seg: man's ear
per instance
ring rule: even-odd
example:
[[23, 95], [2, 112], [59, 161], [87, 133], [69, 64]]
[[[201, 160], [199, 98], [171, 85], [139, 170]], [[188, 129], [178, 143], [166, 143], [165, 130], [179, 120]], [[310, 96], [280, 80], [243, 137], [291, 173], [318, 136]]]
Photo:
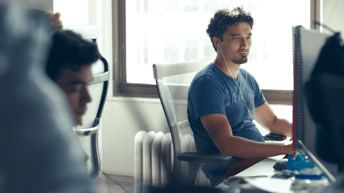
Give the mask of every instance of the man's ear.
[[214, 36], [212, 39], [212, 42], [214, 46], [215, 46], [217, 50], [222, 50], [218, 47], [220, 46], [218, 45], [221, 41], [218, 37]]

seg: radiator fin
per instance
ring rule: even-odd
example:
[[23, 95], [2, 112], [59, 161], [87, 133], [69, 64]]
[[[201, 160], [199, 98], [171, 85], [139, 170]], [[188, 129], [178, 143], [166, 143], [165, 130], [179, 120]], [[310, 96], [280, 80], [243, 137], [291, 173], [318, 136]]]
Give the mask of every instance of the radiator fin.
[[[142, 186], [146, 186], [163, 187], [167, 186], [170, 181], [171, 177], [171, 173], [173, 169], [173, 156], [172, 139], [170, 133], [165, 134], [161, 132], [156, 133], [153, 131], [148, 132], [144, 131], [140, 131], [135, 135], [134, 154], [134, 160], [135, 164], [134, 169], [134, 189], [135, 193], [142, 193]], [[193, 136], [189, 134], [180, 135], [181, 142], [182, 152], [196, 152], [195, 142]], [[200, 171], [197, 181], [197, 185], [209, 186], [209, 181], [205, 177], [204, 173]], [[182, 162], [182, 177], [187, 177], [188, 167], [189, 167], [187, 162]]]

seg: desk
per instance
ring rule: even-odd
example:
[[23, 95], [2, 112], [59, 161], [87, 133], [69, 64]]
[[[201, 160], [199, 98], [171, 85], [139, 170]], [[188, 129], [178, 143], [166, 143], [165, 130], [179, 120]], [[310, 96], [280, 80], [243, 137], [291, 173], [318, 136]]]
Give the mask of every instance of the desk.
[[[277, 172], [273, 169], [273, 165], [278, 161], [282, 159], [286, 155], [281, 155], [277, 156], [269, 157], [248, 168], [242, 171], [236, 175], [234, 176], [241, 177], [256, 176], [265, 175], [269, 177], [273, 176]], [[226, 184], [222, 183], [221, 183], [214, 188], [218, 188], [224, 191], [224, 193], [227, 188], [228, 190], [228, 187]]]
[[[237, 177], [242, 177], [257, 176], [261, 176], [263, 175], [268, 177], [269, 178], [273, 176], [273, 175], [277, 173], [274, 169], [273, 167], [276, 162], [284, 158], [285, 155], [279, 155], [277, 156], [269, 157], [246, 169], [235, 175]], [[276, 144], [285, 145], [290, 143], [291, 142], [289, 136], [286, 140], [282, 141], [267, 141], [264, 143]], [[218, 189], [224, 190], [228, 189], [228, 186], [222, 182], [214, 188], [220, 188]]]
[[[276, 174], [281, 174], [280, 172], [273, 169], [273, 165], [279, 160], [283, 159], [284, 155], [278, 155], [280, 156], [275, 156], [267, 158], [250, 167], [234, 176], [229, 178], [243, 177], [256, 176], [261, 176], [263, 175], [267, 177], [249, 178], [244, 179], [248, 183], [241, 186], [241, 190], [238, 192], [265, 192], [263, 193], [270, 192], [293, 193], [290, 189], [293, 183], [297, 183], [292, 187], [299, 187], [306, 188], [311, 192], [315, 190], [323, 188], [327, 185], [329, 185], [329, 181], [325, 178], [324, 180], [307, 181], [309, 182], [295, 180], [295, 178], [282, 179], [274, 178], [270, 178]], [[233, 190], [229, 191], [229, 186], [223, 182], [215, 187], [221, 189], [224, 193], [229, 192], [233, 193]]]
[[282, 159], [286, 155], [279, 155], [277, 156], [269, 157], [248, 168], [235, 175], [236, 176], [244, 177], [248, 176], [252, 176], [265, 175], [270, 177], [277, 173], [276, 172], [273, 167], [273, 165], [278, 161]]

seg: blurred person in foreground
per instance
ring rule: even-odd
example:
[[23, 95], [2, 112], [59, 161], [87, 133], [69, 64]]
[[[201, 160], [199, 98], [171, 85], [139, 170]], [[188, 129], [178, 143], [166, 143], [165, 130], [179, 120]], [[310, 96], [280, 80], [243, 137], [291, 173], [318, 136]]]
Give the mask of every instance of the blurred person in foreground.
[[74, 193], [83, 192], [90, 193], [95, 192], [90, 178], [87, 173], [87, 167], [85, 161], [86, 155], [76, 136], [72, 130], [75, 120], [67, 98], [54, 82], [47, 76], [45, 66], [48, 53], [50, 49], [52, 25], [47, 17], [37, 12], [25, 9], [19, 3], [6, 5], [1, 5], [0, 10], [0, 86], [2, 93], [0, 97], [0, 113], [2, 128], [2, 134], [0, 138], [0, 192], [55, 192]]

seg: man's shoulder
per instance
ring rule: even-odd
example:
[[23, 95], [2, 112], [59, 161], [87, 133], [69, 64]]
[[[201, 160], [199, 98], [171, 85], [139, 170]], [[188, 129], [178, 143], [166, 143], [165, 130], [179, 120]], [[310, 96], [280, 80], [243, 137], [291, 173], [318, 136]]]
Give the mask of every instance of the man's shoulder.
[[198, 81], [196, 82], [201, 82], [216, 81], [218, 76], [219, 76], [215, 65], [212, 63], [211, 63], [208, 65], [203, 69], [196, 74], [193, 80], [193, 82]]
[[219, 76], [218, 71], [217, 73], [215, 68], [214, 70], [214, 66], [217, 67], [213, 64], [210, 64], [196, 74], [191, 83], [189, 91], [189, 94], [197, 94], [197, 95], [203, 92], [213, 92], [216, 90], [223, 90], [224, 84], [223, 86], [223, 82]]

